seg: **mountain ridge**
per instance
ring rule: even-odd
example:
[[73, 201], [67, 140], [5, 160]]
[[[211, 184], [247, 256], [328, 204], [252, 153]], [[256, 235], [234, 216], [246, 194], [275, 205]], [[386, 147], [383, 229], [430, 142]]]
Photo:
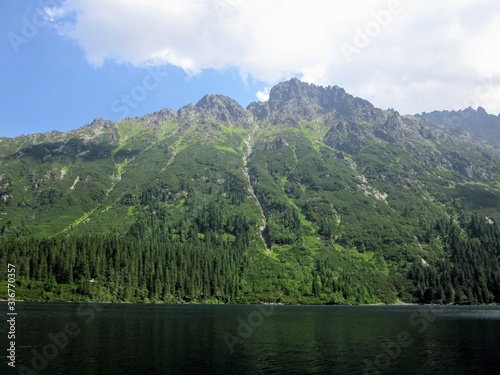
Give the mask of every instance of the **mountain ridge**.
[[[302, 82], [295, 77], [288, 81], [279, 83], [270, 90], [269, 100], [262, 102], [252, 102], [245, 108], [228, 96], [217, 94], [206, 94], [196, 103], [187, 104], [176, 111], [168, 108], [139, 117], [131, 117], [113, 122], [105, 119], [97, 118], [91, 123], [67, 132], [53, 131], [23, 135], [16, 137], [0, 137], [0, 139], [11, 139], [26, 137], [30, 140], [42, 136], [49, 139], [55, 135], [68, 134], [85, 128], [100, 127], [123, 121], [138, 121], [143, 124], [152, 122], [171, 121], [214, 121], [246, 127], [250, 126], [250, 122], [266, 120], [273, 124], [291, 125], [303, 121], [328, 120], [328, 115], [335, 113], [341, 118], [348, 118], [360, 122], [385, 122], [392, 113], [403, 118], [414, 118], [424, 120], [424, 123], [443, 126], [451, 126], [469, 133], [474, 138], [494, 144], [500, 143], [500, 115], [489, 114], [480, 106], [476, 111], [470, 107], [463, 110], [453, 111], [435, 111], [403, 116], [391, 109], [385, 111], [374, 106], [366, 100], [348, 94], [344, 89], [337, 86], [329, 86], [325, 87]], [[493, 137], [488, 133], [483, 132], [493, 131]], [[478, 125], [483, 127], [477, 130]]]
[[[266, 103], [251, 103], [246, 109], [227, 96], [209, 94], [177, 111], [164, 109], [149, 115], [112, 122], [100, 118], [68, 133], [55, 132], [0, 139], [0, 262], [19, 261], [26, 295], [38, 290], [45, 299], [80, 299], [130, 301], [185, 301], [317, 303], [391, 303], [397, 300], [408, 302], [477, 303], [500, 302], [499, 230], [500, 212], [500, 154], [494, 145], [456, 125], [440, 122], [439, 117], [402, 116], [394, 110], [384, 111], [338, 87], [323, 87], [292, 80], [274, 86]], [[488, 118], [482, 111], [468, 110], [468, 118]], [[101, 280], [101, 284], [88, 284], [90, 279]]]

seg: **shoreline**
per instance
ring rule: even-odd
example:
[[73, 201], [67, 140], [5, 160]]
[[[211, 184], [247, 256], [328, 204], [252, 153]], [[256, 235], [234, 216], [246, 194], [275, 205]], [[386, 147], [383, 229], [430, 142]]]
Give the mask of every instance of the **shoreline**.
[[[423, 303], [390, 303], [368, 304], [331, 304], [329, 303], [321, 304], [281, 303], [262, 302], [254, 303], [225, 303], [221, 302], [213, 303], [207, 303], [199, 302], [195, 303], [189, 302], [153, 302], [149, 301], [133, 302], [121, 301], [117, 302], [107, 301], [48, 301], [26, 300], [16, 300], [15, 303], [39, 303], [43, 304], [50, 303], [73, 303], [90, 304], [94, 303], [99, 304], [133, 304], [156, 305], [191, 305], [195, 306], [200, 305], [239, 306], [265, 305], [276, 306], [392, 306], [468, 306], [498, 306], [500, 305], [495, 303], [487, 304], [455, 304]], [[6, 299], [0, 299], [0, 303], [5, 302], [10, 302]]]

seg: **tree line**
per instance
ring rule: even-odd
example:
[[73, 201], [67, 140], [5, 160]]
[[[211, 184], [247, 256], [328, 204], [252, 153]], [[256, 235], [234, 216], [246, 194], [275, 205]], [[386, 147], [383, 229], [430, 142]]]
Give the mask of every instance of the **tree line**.
[[139, 239], [132, 235], [123, 236], [109, 235], [94, 235], [78, 237], [28, 238], [0, 239], [0, 278], [6, 279], [7, 263], [16, 264], [19, 276], [34, 282], [41, 282], [47, 291], [59, 284], [75, 286], [74, 293], [88, 299], [100, 299], [118, 301], [200, 301], [212, 299], [221, 302], [230, 302], [238, 297], [246, 258], [243, 249], [226, 243], [219, 238], [214, 242], [206, 241], [172, 242], [168, 237], [152, 236], [147, 239]]

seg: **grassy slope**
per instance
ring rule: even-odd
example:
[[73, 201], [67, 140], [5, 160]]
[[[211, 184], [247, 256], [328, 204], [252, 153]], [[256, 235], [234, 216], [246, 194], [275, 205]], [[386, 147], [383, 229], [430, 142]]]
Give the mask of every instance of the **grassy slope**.
[[[500, 221], [498, 174], [492, 175], [493, 182], [477, 181], [459, 172], [460, 168], [436, 167], [441, 154], [451, 152], [450, 146], [423, 142], [414, 144], [412, 148], [375, 139], [365, 139], [366, 147], [359, 152], [350, 154], [336, 150], [321, 141], [327, 129], [319, 123], [303, 123], [294, 128], [270, 126], [257, 133], [248, 162], [252, 185], [261, 207], [251, 198], [243, 171], [244, 140], [250, 131], [213, 123], [185, 128], [177, 124], [165, 123], [154, 128], [141, 126], [130, 120], [114, 124], [109, 134], [88, 143], [75, 139], [66, 140], [63, 152], [59, 152], [61, 140], [36, 139], [37, 145], [29, 147], [26, 140], [15, 140], [6, 150], [2, 159], [0, 193], [8, 197], [4, 204], [0, 225], [5, 235], [75, 235], [106, 232], [126, 233], [133, 224], [156, 215], [169, 228], [175, 228], [176, 237], [189, 236], [191, 227], [203, 225], [205, 211], [217, 208], [217, 231], [228, 238], [235, 238], [230, 224], [239, 215], [248, 219], [251, 257], [242, 287], [243, 301], [280, 300], [286, 302], [390, 302], [398, 298], [410, 300], [411, 286], [405, 277], [411, 265], [423, 258], [432, 263], [444, 258], [442, 242], [421, 243], [428, 226], [441, 217], [477, 212]], [[468, 160], [487, 169], [491, 165], [478, 150], [466, 149], [457, 163], [466, 169]], [[261, 208], [265, 213], [267, 225], [263, 233], [270, 250], [265, 249], [259, 237]], [[62, 290], [59, 296], [71, 295]]]

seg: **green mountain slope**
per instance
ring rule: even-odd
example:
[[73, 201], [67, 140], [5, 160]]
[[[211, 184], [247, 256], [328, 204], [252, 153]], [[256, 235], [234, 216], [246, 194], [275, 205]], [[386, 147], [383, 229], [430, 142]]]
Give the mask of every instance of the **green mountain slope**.
[[459, 131], [434, 113], [431, 121], [425, 116], [402, 116], [392, 110], [382, 111], [364, 100], [353, 97], [340, 88], [309, 85], [294, 79], [274, 86], [266, 103], [253, 103], [245, 110], [229, 97], [208, 94], [196, 104], [112, 123], [101, 119], [72, 132], [39, 134], [0, 140], [0, 263], [5, 274], [7, 261], [19, 264], [19, 285], [27, 299], [75, 299], [151, 301], [330, 303], [428, 302], [461, 303], [500, 302], [499, 232], [496, 224], [500, 219], [500, 158], [494, 142], [484, 143], [485, 133]]

